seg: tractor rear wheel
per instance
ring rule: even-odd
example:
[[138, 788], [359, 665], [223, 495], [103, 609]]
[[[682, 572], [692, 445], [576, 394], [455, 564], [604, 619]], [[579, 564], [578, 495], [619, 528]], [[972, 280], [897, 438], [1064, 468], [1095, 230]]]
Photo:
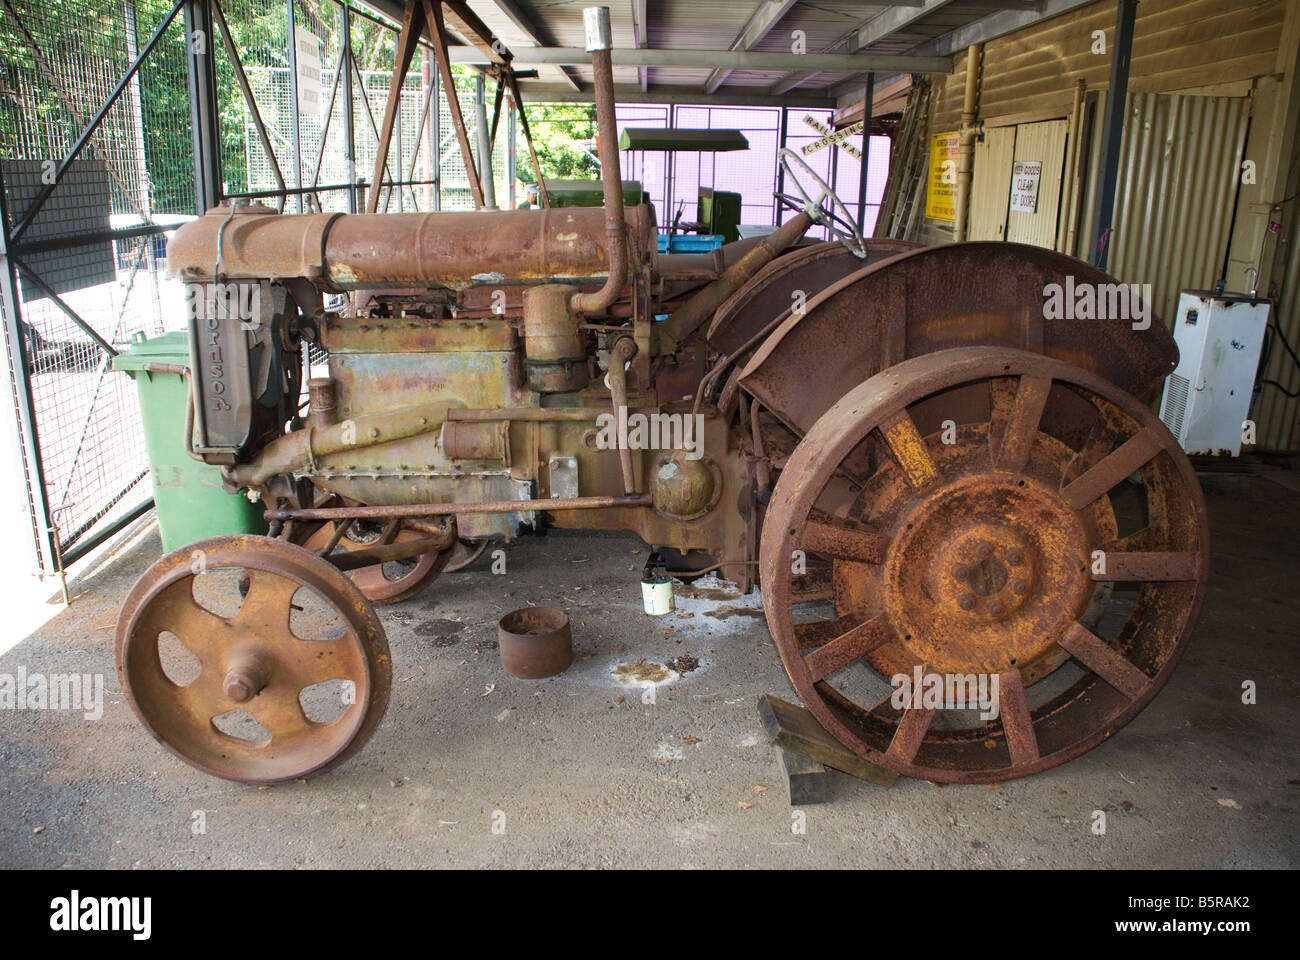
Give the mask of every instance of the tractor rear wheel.
[[[764, 522], [760, 564], [767, 621], [791, 681], [809, 710], [834, 736], [860, 756], [901, 774], [938, 782], [991, 782], [1026, 776], [1076, 757], [1108, 738], [1143, 709], [1166, 682], [1185, 648], [1203, 600], [1208, 570], [1208, 530], [1204, 501], [1193, 470], [1174, 438], [1143, 403], [1096, 375], [1042, 355], [1005, 348], [973, 347], [938, 351], [894, 365], [851, 390], [814, 424], [780, 473]], [[800, 603], [791, 583], [809, 553], [833, 560], [834, 610]]]

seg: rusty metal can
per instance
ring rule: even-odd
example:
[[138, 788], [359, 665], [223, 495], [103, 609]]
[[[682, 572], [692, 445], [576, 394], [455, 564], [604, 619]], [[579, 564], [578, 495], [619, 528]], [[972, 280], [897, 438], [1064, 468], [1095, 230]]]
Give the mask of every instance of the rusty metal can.
[[525, 679], [538, 679], [553, 676], [563, 672], [572, 663], [572, 636], [569, 618], [562, 610], [535, 606], [515, 610], [501, 618], [498, 627], [499, 652], [503, 668], [512, 676]]

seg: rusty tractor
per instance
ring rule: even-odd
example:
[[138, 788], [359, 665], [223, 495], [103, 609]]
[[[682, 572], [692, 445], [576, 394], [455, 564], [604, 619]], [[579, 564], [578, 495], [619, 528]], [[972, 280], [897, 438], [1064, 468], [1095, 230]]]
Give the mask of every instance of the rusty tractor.
[[[148, 731], [181, 760], [213, 775], [258, 784], [308, 776], [336, 765], [364, 745], [384, 715], [392, 672], [385, 634], [372, 605], [405, 599], [498, 541], [537, 527], [634, 531], [680, 576], [713, 568], [747, 592], [760, 585], [769, 628], [795, 691], [828, 732], [862, 757], [903, 775], [939, 782], [997, 782], [1042, 771], [1090, 750], [1136, 715], [1164, 685], [1186, 645], [1206, 589], [1208, 537], [1204, 500], [1189, 462], [1144, 400], [1174, 367], [1177, 349], [1161, 322], [1049, 320], [1042, 306], [1049, 284], [1112, 284], [1105, 274], [1057, 252], [1003, 242], [928, 247], [863, 237], [830, 188], [785, 156], [793, 216], [767, 237], [728, 244], [711, 255], [658, 255], [651, 207], [623, 205], [616, 142], [600, 137], [605, 207], [505, 211], [283, 215], [261, 205], [222, 205], [175, 232], [168, 267], [188, 284], [239, 284], [254, 290], [252, 316], [200, 307], [191, 320], [190, 455], [221, 468], [228, 487], [265, 502], [270, 535], [206, 539], [153, 563], [126, 597], [116, 631], [121, 687]], [[996, 719], [917, 696], [899, 705], [889, 678], [994, 677], [1001, 695]], [[599, 130], [615, 129], [609, 44], [596, 19], [593, 48]], [[627, 423], [657, 423], [675, 441], [648, 448], [621, 429]], [[340, 683], [342, 712], [315, 711], [308, 694]], [[302, 373], [308, 348], [327, 353], [328, 375]], [[257, 737], [221, 722], [241, 710], [257, 721]], [[299, 626], [316, 614], [335, 625], [323, 634]], [[816, 222], [836, 239], [804, 241]], [[176, 641], [192, 675], [175, 675]]]

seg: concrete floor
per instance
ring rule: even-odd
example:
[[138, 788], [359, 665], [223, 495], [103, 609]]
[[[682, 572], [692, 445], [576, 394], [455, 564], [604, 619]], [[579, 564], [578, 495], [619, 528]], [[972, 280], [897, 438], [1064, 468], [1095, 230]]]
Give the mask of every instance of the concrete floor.
[[[835, 773], [829, 803], [805, 807], [806, 832], [796, 835], [775, 755], [756, 719], [755, 702], [765, 691], [794, 699], [761, 615], [758, 597], [678, 587], [679, 614], [654, 620], [641, 613], [638, 575], [648, 551], [633, 538], [548, 535], [507, 547], [508, 573], [494, 576], [486, 557], [404, 604], [380, 608], [396, 665], [392, 701], [374, 740], [344, 766], [309, 781], [259, 789], [206, 777], [165, 753], [140, 727], [120, 694], [113, 662], [113, 629], [122, 596], [160, 549], [155, 527], [143, 524], [124, 546], [73, 583], [75, 603], [0, 658], [0, 673], [102, 672], [108, 701], [97, 722], [67, 711], [0, 711], [0, 867], [73, 868], [543, 866], [584, 867], [1295, 867], [1300, 865], [1300, 788], [1297, 645], [1300, 635], [1300, 496], [1292, 475], [1285, 484], [1260, 477], [1206, 477], [1214, 538], [1213, 573], [1204, 612], [1183, 663], [1155, 702], [1111, 740], [1076, 761], [1029, 779], [994, 786], [944, 787], [904, 779], [888, 790]], [[547, 681], [517, 681], [501, 671], [494, 643], [498, 616], [530, 602], [563, 606], [573, 617], [577, 658], [567, 674]], [[653, 706], [613, 677], [619, 664], [697, 656], [701, 667], [657, 688]], [[1105, 836], [1091, 833], [1093, 810], [1108, 812]], [[1240, 703], [1245, 679], [1257, 683], [1258, 704]], [[194, 832], [196, 811], [203, 811], [205, 833]]]

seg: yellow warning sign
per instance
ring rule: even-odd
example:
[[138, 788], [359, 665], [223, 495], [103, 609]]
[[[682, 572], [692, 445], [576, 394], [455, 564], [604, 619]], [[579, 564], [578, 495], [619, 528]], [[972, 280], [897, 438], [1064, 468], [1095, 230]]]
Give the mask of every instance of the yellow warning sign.
[[952, 223], [955, 219], [957, 172], [960, 138], [959, 132], [951, 132], [931, 136], [925, 213], [927, 218]]

